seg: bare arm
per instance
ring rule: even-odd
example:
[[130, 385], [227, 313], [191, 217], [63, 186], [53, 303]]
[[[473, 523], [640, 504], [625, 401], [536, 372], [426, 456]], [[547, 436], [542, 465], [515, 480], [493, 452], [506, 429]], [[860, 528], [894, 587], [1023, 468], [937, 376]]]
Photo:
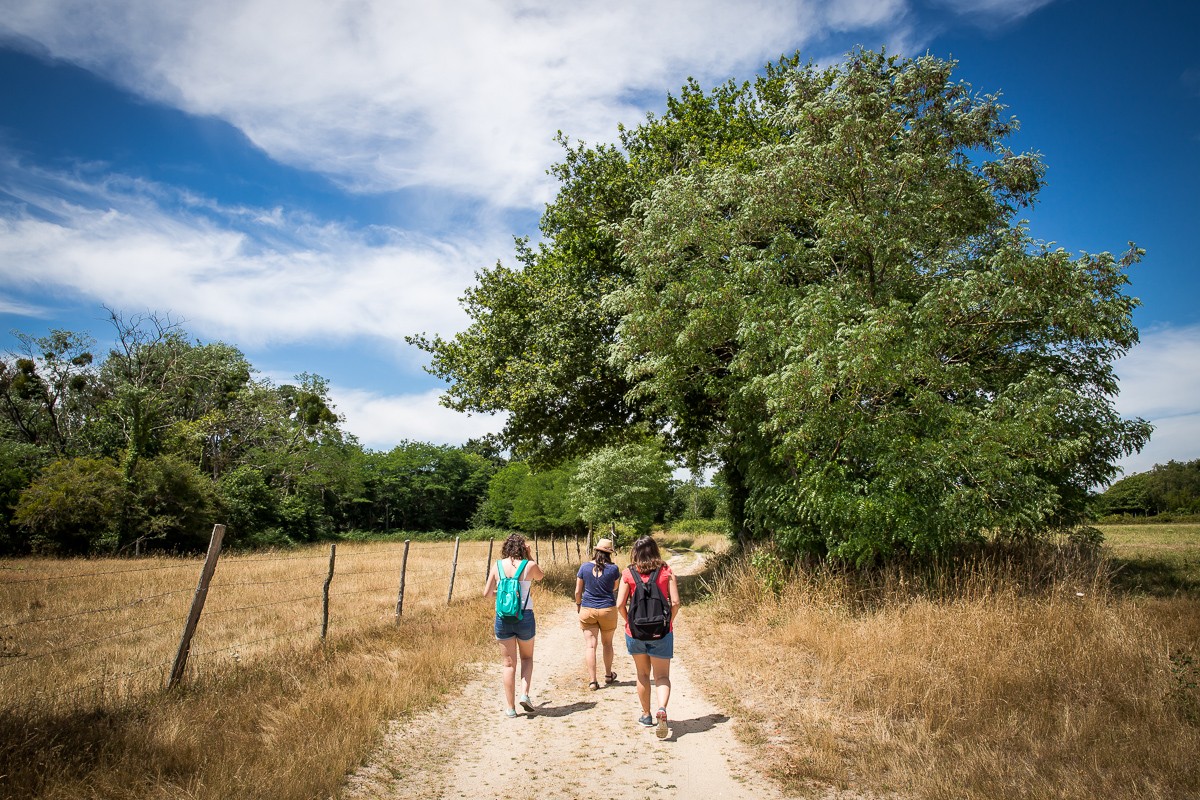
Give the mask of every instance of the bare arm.
[[671, 605], [671, 621], [672, 625], [681, 608], [681, 604], [676, 576], [672, 572], [669, 577], [669, 597]]
[[577, 577], [574, 596], [577, 610], [581, 607], [581, 603], [584, 589], [584, 583], [583, 579]]
[[626, 623], [628, 622], [628, 613], [627, 604], [629, 596], [629, 586], [626, 582], [622, 580], [618, 589], [617, 604], [617, 610], [622, 620]]
[[488, 576], [485, 585], [483, 593], [485, 598], [494, 594], [496, 590], [498, 582], [498, 576], [496, 570], [496, 565], [494, 562], [490, 567]]

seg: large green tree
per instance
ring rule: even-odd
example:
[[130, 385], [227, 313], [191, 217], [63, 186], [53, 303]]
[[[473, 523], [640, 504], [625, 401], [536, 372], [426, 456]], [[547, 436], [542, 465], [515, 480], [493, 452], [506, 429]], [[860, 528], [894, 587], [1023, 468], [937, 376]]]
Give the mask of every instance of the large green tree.
[[1036, 153], [1013, 154], [1005, 144], [1017, 126], [994, 96], [980, 96], [952, 78], [953, 62], [858, 51], [825, 71], [790, 58], [768, 67], [753, 83], [727, 84], [706, 94], [691, 82], [661, 117], [621, 133], [621, 146], [573, 147], [556, 173], [563, 185], [542, 219], [543, 243], [535, 250], [520, 242], [517, 270], [499, 266], [482, 274], [464, 302], [474, 323], [454, 340], [415, 340], [433, 353], [431, 371], [452, 382], [446, 402], [463, 410], [510, 412], [506, 436], [512, 446], [551, 459], [650, 429], [660, 429], [683, 457], [721, 464], [733, 522], [744, 535], [772, 536], [785, 547], [866, 562], [898, 552], [930, 552], [987, 532], [1029, 536], [1080, 522], [1089, 487], [1112, 478], [1115, 459], [1144, 445], [1150, 426], [1115, 414], [1112, 362], [1137, 342], [1125, 271], [1142, 253], [1071, 256], [1033, 240], [1018, 217], [1042, 186], [1044, 167]]

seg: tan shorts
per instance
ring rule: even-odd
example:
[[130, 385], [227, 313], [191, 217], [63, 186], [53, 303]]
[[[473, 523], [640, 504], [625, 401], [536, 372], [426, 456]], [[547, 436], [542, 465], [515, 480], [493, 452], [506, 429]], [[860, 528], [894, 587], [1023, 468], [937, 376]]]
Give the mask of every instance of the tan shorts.
[[618, 615], [617, 610], [615, 606], [605, 609], [597, 609], [582, 607], [579, 611], [580, 628], [584, 630], [598, 630], [606, 632], [615, 630], [618, 623]]

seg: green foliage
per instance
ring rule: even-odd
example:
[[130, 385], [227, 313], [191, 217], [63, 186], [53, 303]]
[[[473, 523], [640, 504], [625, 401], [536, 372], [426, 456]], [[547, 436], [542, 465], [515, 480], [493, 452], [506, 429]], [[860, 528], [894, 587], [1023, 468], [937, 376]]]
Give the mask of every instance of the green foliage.
[[660, 446], [650, 441], [603, 448], [581, 460], [570, 482], [570, 497], [584, 520], [593, 524], [624, 522], [632, 526], [636, 536], [645, 535], [665, 505], [670, 474], [670, 468]]
[[1102, 515], [1130, 515], [1193, 514], [1200, 513], [1200, 459], [1188, 462], [1171, 461], [1164, 465], [1155, 465], [1150, 471], [1131, 475], [1117, 481], [1097, 498], [1094, 505], [1096, 512]]
[[62, 555], [114, 550], [117, 544], [117, 524], [125, 499], [120, 470], [113, 461], [83, 457], [53, 461], [22, 493], [15, 510], [14, 522], [26, 532], [28, 548], [35, 553]]
[[669, 490], [669, 498], [664, 520], [671, 523], [682, 520], [709, 520], [719, 517], [724, 518], [726, 514], [722, 487], [716, 486], [701, 486], [696, 483], [672, 481]]
[[144, 541], [161, 549], [191, 552], [202, 550], [208, 543], [213, 525], [221, 520], [217, 513], [215, 486], [195, 465], [169, 454], [141, 461], [136, 472], [132, 507], [135, 518], [134, 526]]
[[510, 412], [505, 438], [515, 449], [551, 460], [647, 432], [661, 434], [690, 465], [720, 463], [731, 522], [742, 536], [771, 538], [787, 553], [811, 552], [864, 564], [905, 554], [931, 555], [991, 532], [1019, 539], [1072, 528], [1086, 517], [1088, 488], [1115, 475], [1114, 461], [1144, 445], [1151, 426], [1115, 413], [1113, 361], [1137, 343], [1125, 272], [1143, 253], [1074, 255], [1033, 240], [1016, 215], [1035, 201], [1045, 169], [1036, 153], [1013, 153], [1005, 144], [1017, 126], [994, 96], [980, 96], [952, 78], [954, 64], [930, 57], [901, 59], [855, 50], [839, 65], [823, 70], [784, 58], [751, 84], [726, 84], [707, 94], [690, 82], [662, 116], [621, 132], [621, 146], [571, 147], [557, 171], [561, 190], [541, 221], [545, 242], [535, 251], [518, 245], [519, 270], [499, 266], [482, 274], [464, 302], [473, 324], [453, 340], [415, 340], [433, 354], [431, 371], [452, 382], [445, 400], [457, 409]]

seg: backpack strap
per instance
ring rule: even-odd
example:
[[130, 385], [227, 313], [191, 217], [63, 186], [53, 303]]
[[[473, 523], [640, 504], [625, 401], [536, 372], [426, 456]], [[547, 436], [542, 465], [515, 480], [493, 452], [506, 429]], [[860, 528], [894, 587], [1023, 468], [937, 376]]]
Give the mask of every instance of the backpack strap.
[[[532, 585], [524, 598], [520, 608], [518, 618], [523, 620], [523, 612], [528, 609], [528, 605], [530, 601], [532, 592]], [[518, 580], [527, 564], [529, 563], [527, 559], [523, 559], [518, 566], [514, 573], [513, 578]], [[521, 593], [518, 585], [518, 595]]]

